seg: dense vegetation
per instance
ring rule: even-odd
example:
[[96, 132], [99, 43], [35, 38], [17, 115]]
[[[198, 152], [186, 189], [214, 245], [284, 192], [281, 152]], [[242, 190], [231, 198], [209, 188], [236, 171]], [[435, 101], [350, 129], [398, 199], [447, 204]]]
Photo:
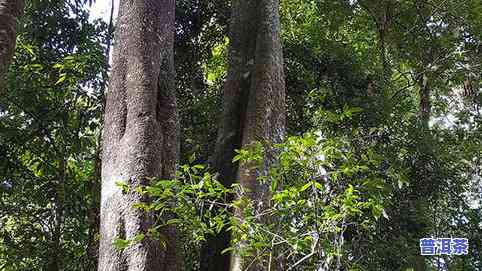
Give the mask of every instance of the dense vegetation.
[[[482, 270], [482, 2], [478, 0], [358, 0], [281, 0], [280, 11], [286, 94], [286, 137], [283, 142], [260, 141], [236, 152], [229, 163], [240, 164], [258, 173], [256, 180], [268, 187], [271, 204], [260, 209], [238, 183], [231, 184], [220, 178], [214, 158], [223, 108], [223, 89], [230, 63], [228, 54], [230, 43], [229, 26], [231, 11], [229, 0], [177, 0], [176, 7], [174, 58], [180, 129], [180, 159], [177, 177], [171, 180], [153, 179], [150, 185], [136, 187], [136, 193], [149, 195], [152, 201], [135, 205], [145, 212], [169, 213], [168, 220], [159, 219], [148, 235], [166, 242], [161, 229], [169, 224], [180, 230], [184, 270], [206, 270], [206, 247], [214, 237], [229, 231], [233, 246], [222, 249], [225, 254], [235, 252], [273, 270]], [[28, 0], [17, 27], [15, 55], [0, 93], [0, 270], [95, 270], [97, 266], [101, 175], [101, 135], [109, 70], [108, 54], [115, 45], [112, 23], [89, 19], [90, 1], [70, 0]], [[468, 255], [420, 256], [419, 239], [426, 237], [461, 237], [470, 239]], [[135, 239], [119, 238], [114, 241], [116, 249], [123, 250], [147, 237], [139, 234]], [[118, 182], [118, 189], [129, 194], [129, 184]]]

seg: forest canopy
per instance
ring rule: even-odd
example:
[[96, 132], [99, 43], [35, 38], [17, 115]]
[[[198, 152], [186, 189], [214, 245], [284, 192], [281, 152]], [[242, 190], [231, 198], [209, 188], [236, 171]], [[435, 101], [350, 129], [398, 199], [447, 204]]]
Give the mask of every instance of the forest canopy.
[[[0, 0], [0, 271], [42, 271], [217, 271], [360, 270], [377, 271], [482, 270], [482, 0], [119, 0]], [[107, 9], [100, 19], [94, 10], [99, 4]]]

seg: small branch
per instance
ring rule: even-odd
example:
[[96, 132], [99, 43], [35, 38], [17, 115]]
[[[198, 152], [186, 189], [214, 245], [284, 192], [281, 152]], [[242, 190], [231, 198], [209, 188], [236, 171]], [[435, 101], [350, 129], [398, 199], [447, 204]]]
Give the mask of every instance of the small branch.
[[305, 256], [294, 264], [294, 265], [287, 269], [287, 271], [289, 271], [291, 270], [308, 259], [312, 257], [315, 253], [315, 248], [317, 247], [318, 239], [317, 239], [314, 245], [313, 245], [311, 253], [309, 253], [309, 254]]

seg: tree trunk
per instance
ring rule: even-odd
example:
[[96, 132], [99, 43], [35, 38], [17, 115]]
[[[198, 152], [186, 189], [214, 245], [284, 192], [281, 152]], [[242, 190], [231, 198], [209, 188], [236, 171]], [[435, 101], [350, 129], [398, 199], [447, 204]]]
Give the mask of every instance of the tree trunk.
[[[213, 168], [219, 172], [219, 179], [229, 186], [238, 178], [243, 187], [252, 191], [245, 195], [252, 199], [261, 210], [268, 207], [270, 197], [267, 186], [263, 185], [256, 181], [257, 173], [248, 171], [245, 165], [240, 165], [238, 175], [238, 166], [232, 163], [235, 149], [246, 147], [257, 141], [266, 141], [278, 143], [283, 139], [285, 131], [285, 87], [283, 69], [283, 58], [280, 37], [279, 4], [277, 0], [233, 0], [230, 35], [229, 66], [226, 82], [224, 87], [223, 110], [215, 153], [212, 159]], [[229, 236], [226, 232], [221, 235], [210, 239], [202, 254], [202, 270], [244, 270], [252, 259], [248, 260], [241, 257], [236, 252], [232, 255], [230, 266], [228, 268], [228, 257], [220, 254], [222, 250], [229, 246]], [[259, 270], [260, 265], [254, 263], [249, 270]], [[272, 161], [272, 157], [267, 157], [265, 167]]]
[[419, 81], [419, 88], [420, 86], [419, 94], [420, 104], [419, 108], [419, 112], [422, 123], [422, 125], [424, 129], [428, 129], [429, 127], [430, 116], [431, 112], [430, 94], [430, 88], [429, 84], [428, 79], [425, 75], [421, 75]]
[[[169, 227], [162, 232], [167, 241], [165, 250], [160, 241], [147, 235], [148, 230], [153, 226], [155, 215], [134, 208], [134, 203], [150, 201], [147, 197], [136, 192], [135, 188], [141, 185], [149, 185], [150, 177], [169, 178], [175, 175], [178, 157], [178, 117], [174, 93], [174, 78], [173, 57], [175, 0], [136, 0], [132, 1], [121, 1], [115, 36], [116, 44], [114, 50], [112, 75], [107, 93], [103, 136], [102, 167], [101, 220], [100, 234], [99, 271], [116, 271], [120, 270], [135, 271], [181, 270], [182, 261], [176, 248], [176, 230]], [[114, 247], [113, 243], [117, 238], [131, 240], [140, 234], [146, 234], [142, 241], [132, 243], [122, 251]], [[126, 193], [115, 185], [118, 181], [128, 185], [129, 189]]]
[[0, 93], [4, 87], [4, 79], [6, 75], [8, 68], [14, 54], [16, 42], [16, 29], [17, 21], [23, 12], [24, 4], [23, 0], [0, 0]]
[[[241, 148], [243, 126], [245, 121], [246, 110], [250, 88], [250, 75], [254, 61], [254, 55], [256, 44], [256, 39], [249, 36], [253, 33], [256, 33], [257, 27], [256, 22], [256, 13], [251, 13], [255, 8], [254, 1], [245, 1], [244, 6], [241, 6], [241, 1], [233, 1], [232, 6], [232, 13], [230, 29], [230, 46], [228, 59], [229, 63], [228, 71], [223, 93], [223, 109], [214, 154], [211, 159], [211, 165], [219, 174], [218, 178], [224, 185], [228, 187], [232, 185], [237, 177], [237, 165], [232, 162], [236, 150]], [[220, 271], [229, 270], [230, 254], [221, 255], [222, 251], [230, 246], [230, 234], [224, 230], [219, 235], [208, 238], [207, 243], [203, 248], [201, 252], [201, 270], [212, 271]]]
[[[64, 213], [65, 191], [65, 186], [67, 175], [67, 168], [66, 161], [65, 157], [61, 157], [59, 161], [58, 178], [55, 183], [54, 208], [54, 216], [52, 238], [52, 246], [51, 253], [48, 265], [48, 271], [60, 271], [64, 270], [63, 263], [63, 254], [62, 241], [64, 221]], [[65, 153], [65, 148], [63, 151], [63, 156]]]
[[[420, 150], [422, 156], [419, 162], [418, 168], [415, 170], [420, 174], [418, 183], [414, 185], [414, 191], [408, 196], [412, 201], [408, 203], [411, 205], [410, 210], [420, 210], [418, 214], [416, 212], [414, 217], [425, 217], [429, 212], [423, 203], [427, 201], [427, 197], [436, 190], [432, 183], [430, 168], [430, 163], [429, 156], [431, 145], [426, 141], [430, 133], [429, 128], [429, 124], [431, 113], [431, 106], [430, 99], [431, 91], [428, 77], [422, 73], [419, 79], [419, 115], [423, 131], [421, 141], [418, 143], [421, 145]], [[414, 271], [424, 271], [427, 267], [425, 261], [425, 257], [417, 253], [414, 258]], [[422, 223], [417, 222], [417, 227], [419, 232], [416, 232], [416, 236], [422, 234], [419, 238], [424, 238], [429, 235]]]
[[[98, 238], [100, 226], [100, 210], [101, 190], [102, 146], [102, 132], [97, 137], [97, 144], [94, 156], [94, 169], [92, 179], [90, 186], [91, 203], [88, 212], [89, 234], [87, 248], [87, 262], [84, 270], [93, 270], [98, 266], [99, 238]], [[101, 94], [99, 100], [101, 104], [101, 112], [105, 112], [105, 93], [108, 83], [108, 74], [110, 66], [110, 55], [112, 44], [112, 39], [114, 28], [114, 11], [115, 5], [114, 0], [111, 0], [111, 7], [108, 28], [108, 34], [106, 43], [105, 60], [105, 68], [102, 75], [102, 81], [100, 87], [100, 92]], [[102, 121], [99, 127], [103, 127]]]
[[94, 170], [90, 187], [91, 202], [89, 207], [87, 220], [89, 225], [89, 231], [87, 249], [87, 257], [86, 270], [90, 270], [94, 269], [98, 264], [98, 259], [99, 243], [98, 238], [100, 222], [100, 201], [101, 179], [101, 153], [100, 136], [99, 134], [98, 145], [96, 148], [94, 159]]

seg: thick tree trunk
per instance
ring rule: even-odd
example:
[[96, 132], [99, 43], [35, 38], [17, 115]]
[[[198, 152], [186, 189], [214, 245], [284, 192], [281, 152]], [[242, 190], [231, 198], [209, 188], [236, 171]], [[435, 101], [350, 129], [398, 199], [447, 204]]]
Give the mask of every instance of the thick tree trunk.
[[[254, 56], [256, 45], [256, 40], [252, 35], [257, 32], [256, 16], [256, 12], [252, 12], [256, 6], [256, 1], [245, 1], [241, 7], [241, 1], [233, 1], [230, 32], [229, 66], [223, 94], [223, 110], [214, 154], [211, 159], [211, 165], [219, 174], [218, 178], [227, 187], [231, 186], [237, 177], [237, 172], [238, 166], [232, 162], [235, 153], [235, 149], [240, 149], [242, 145], [242, 133], [245, 121], [246, 111], [251, 83], [250, 76], [254, 63]], [[230, 254], [221, 255], [222, 251], [230, 246], [230, 236], [228, 232], [224, 231], [219, 235], [208, 238], [207, 243], [203, 248], [201, 254], [201, 270], [212, 271], [220, 271], [229, 270]]]
[[[248, 62], [253, 61], [253, 68], [249, 71], [250, 83], [249, 96], [244, 123], [242, 139], [242, 147], [245, 148], [258, 141], [273, 143], [279, 143], [283, 140], [285, 133], [285, 85], [283, 67], [283, 57], [280, 37], [279, 4], [277, 0], [264, 0], [255, 3], [253, 13], [256, 14], [257, 31], [251, 34], [256, 38], [256, 45], [254, 58], [248, 58]], [[268, 145], [265, 155], [263, 168], [251, 171], [249, 163], [241, 163], [238, 172], [238, 177], [244, 195], [252, 201], [255, 208], [255, 215], [259, 214], [270, 207], [271, 196], [268, 184], [263, 184], [256, 178], [260, 175], [267, 175], [268, 168], [276, 159], [275, 155]], [[241, 257], [236, 249], [231, 260], [231, 271], [252, 270], [265, 270], [268, 265], [277, 267], [281, 261], [275, 258], [276, 263], [269, 263], [251, 258]], [[270, 217], [262, 217], [260, 223], [271, 221]], [[242, 249], [242, 244], [238, 244], [239, 248]], [[246, 4], [239, 3], [240, 7]]]
[[[240, 165], [238, 175], [238, 166], [231, 162], [234, 155], [234, 150], [247, 146], [257, 141], [268, 141], [276, 143], [280, 142], [284, 136], [285, 130], [285, 87], [283, 69], [283, 58], [280, 38], [279, 5], [278, 0], [232, 0], [232, 14], [230, 34], [229, 69], [224, 89], [223, 110], [215, 153], [212, 159], [212, 165], [219, 173], [219, 178], [226, 185], [231, 185], [238, 177], [243, 187], [252, 191], [245, 196], [250, 197], [260, 209], [268, 208], [270, 196], [267, 187], [256, 181], [257, 173], [249, 172], [245, 165]], [[228, 257], [220, 254], [222, 250], [229, 246], [229, 236], [226, 232], [209, 240], [207, 246], [203, 249], [201, 270], [245, 270], [246, 266], [252, 259], [244, 259], [235, 252], [228, 267]], [[262, 267], [255, 263], [249, 270], [258, 270]], [[273, 157], [267, 157], [266, 168]]]
[[4, 79], [9, 65], [12, 59], [15, 50], [16, 40], [16, 33], [17, 21], [23, 12], [24, 4], [23, 0], [0, 0], [0, 93], [4, 87]]
[[[178, 118], [174, 92], [173, 53], [175, 0], [136, 0], [132, 1], [121, 1], [115, 36], [116, 42], [113, 59], [113, 68], [109, 89], [107, 93], [103, 137], [102, 162], [101, 225], [100, 230], [99, 271], [112, 271], [125, 270], [129, 271], [182, 270], [179, 254], [175, 247], [176, 233], [175, 229], [169, 228], [163, 231], [167, 241], [167, 249], [163, 248], [161, 242], [148, 236], [147, 231], [153, 226], [155, 215], [134, 208], [135, 203], [150, 200], [134, 191], [137, 186], [149, 184], [149, 177], [168, 178], [174, 176], [178, 157]], [[131, 240], [140, 234], [147, 235], [142, 241], [133, 243], [121, 251], [113, 246], [113, 242], [118, 238]], [[130, 189], [124, 193], [116, 186], [116, 182], [126, 183]]]

